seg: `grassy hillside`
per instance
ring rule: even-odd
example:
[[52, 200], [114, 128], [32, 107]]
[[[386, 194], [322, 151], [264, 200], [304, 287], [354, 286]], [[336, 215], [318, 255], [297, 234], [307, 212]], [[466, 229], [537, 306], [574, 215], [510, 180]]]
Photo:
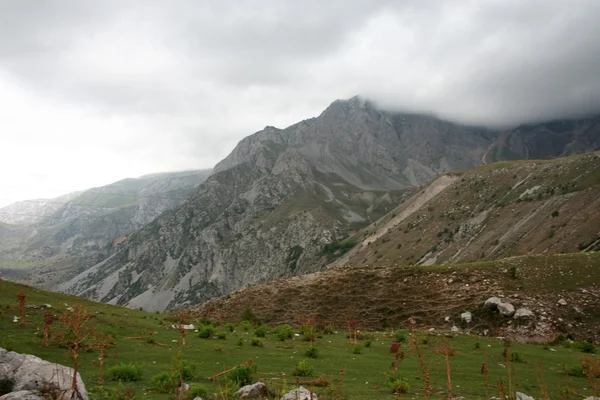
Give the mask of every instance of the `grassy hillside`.
[[[28, 309], [24, 328], [11, 321], [18, 313], [15, 302], [18, 291], [26, 293], [27, 304], [51, 304], [53, 313], [59, 314], [67, 307], [79, 301], [95, 316], [92, 323], [93, 331], [114, 335], [117, 351], [110, 351], [106, 363], [107, 369], [117, 363], [137, 363], [143, 371], [142, 380], [121, 386], [135, 390], [136, 398], [167, 399], [169, 394], [159, 393], [152, 387], [151, 378], [155, 374], [172, 371], [173, 359], [178, 356], [196, 365], [195, 376], [187, 381], [193, 386], [202, 385], [211, 393], [234, 387], [223, 377], [213, 384], [208, 377], [251, 359], [257, 368], [255, 378], [267, 382], [272, 388], [281, 390], [295, 387], [297, 381], [310, 381], [325, 375], [331, 386], [314, 388], [322, 399], [332, 399], [340, 398], [355, 399], [391, 399], [395, 397], [387, 384], [393, 358], [389, 351], [397, 331], [392, 328], [360, 337], [358, 345], [349, 343], [343, 326], [337, 327], [339, 333], [318, 335], [314, 343], [319, 355], [313, 359], [303, 355], [311, 344], [298, 335], [281, 342], [269, 327], [262, 341], [263, 347], [250, 346], [254, 337], [261, 334], [260, 330], [247, 324], [232, 326], [233, 333], [224, 326], [217, 326], [214, 335], [225, 335], [223, 339], [214, 338], [202, 339], [192, 331], [188, 331], [186, 347], [182, 349], [180, 333], [167, 327], [173, 318], [167, 315], [153, 314], [86, 301], [69, 296], [45, 292], [0, 280], [0, 347], [33, 354], [49, 360], [70, 365], [66, 350], [53, 342], [49, 347], [43, 347], [39, 332], [45, 310]], [[470, 398], [497, 395], [496, 383], [502, 380], [508, 389], [509, 369], [514, 388], [537, 397], [545, 384], [553, 399], [562, 393], [591, 395], [586, 378], [565, 375], [564, 368], [577, 367], [586, 355], [598, 360], [597, 356], [583, 353], [574, 345], [527, 345], [511, 343], [507, 351], [523, 362], [507, 363], [501, 354], [509, 343], [501, 340], [467, 335], [438, 335], [433, 333], [419, 332], [415, 337], [431, 375], [433, 398], [445, 398], [446, 384], [444, 357], [437, 352], [447, 345], [453, 349], [450, 359], [454, 395]], [[423, 379], [413, 347], [407, 341], [400, 346], [406, 357], [399, 363], [399, 374], [410, 386], [408, 396], [422, 398]], [[81, 372], [88, 389], [93, 391], [98, 375], [97, 352], [91, 348], [82, 354]], [[313, 377], [297, 378], [291, 374], [300, 360], [306, 361], [315, 368]], [[486, 377], [480, 373], [483, 362], [488, 366], [490, 386], [486, 386]], [[154, 344], [149, 340], [126, 339], [126, 337], [142, 337], [152, 333]], [[56, 321], [52, 326], [52, 332], [59, 333], [62, 327]], [[118, 383], [108, 380], [107, 385], [117, 389]], [[400, 339], [409, 337], [400, 333]], [[299, 319], [307, 314], [298, 313]], [[222, 395], [215, 398], [228, 398]]]
[[[440, 178], [377, 222], [359, 232], [347, 241], [358, 244], [351, 252], [335, 264], [357, 266], [417, 264], [427, 265], [456, 263], [498, 259], [517, 255], [571, 253], [583, 251], [598, 251], [600, 247], [600, 152], [548, 161], [520, 161], [495, 163], [467, 171], [459, 171]], [[433, 197], [426, 195], [437, 187]]]

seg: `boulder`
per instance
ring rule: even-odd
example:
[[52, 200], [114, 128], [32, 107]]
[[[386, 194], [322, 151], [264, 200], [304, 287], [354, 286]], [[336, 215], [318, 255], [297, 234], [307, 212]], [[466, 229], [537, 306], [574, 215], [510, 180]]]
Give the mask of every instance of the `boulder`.
[[13, 392], [0, 396], [0, 400], [45, 400], [45, 397], [41, 393], [27, 390], [19, 391]]
[[[10, 396], [17, 396], [13, 392], [46, 390], [50, 387], [54, 388], [57, 393], [57, 397], [63, 397], [70, 391], [73, 374], [73, 369], [62, 365], [49, 362], [32, 355], [13, 352], [0, 348], [0, 376], [14, 382]], [[88, 395], [83, 382], [79, 374], [77, 376], [77, 389], [82, 400], [88, 400]], [[8, 399], [16, 400], [19, 397], [9, 397]], [[30, 396], [26, 398], [33, 400]], [[2, 399], [5, 400], [6, 394]], [[30, 394], [21, 394], [25, 396]]]
[[313, 391], [312, 395], [311, 392], [303, 387], [303, 386], [298, 387], [300, 388], [294, 389], [284, 395], [281, 399], [282, 400], [318, 400], [317, 396]]
[[470, 323], [472, 319], [472, 315], [471, 312], [470, 312], [466, 311], [468, 312], [463, 312], [461, 315], [461, 321], [463, 320], [467, 322], [465, 323]]
[[501, 299], [497, 297], [489, 297], [484, 303], [484, 307], [489, 308], [494, 310], [497, 309], [498, 305], [502, 303]]
[[241, 388], [236, 392], [236, 396], [240, 398], [240, 399], [263, 398], [268, 396], [268, 390], [266, 384], [262, 382], [258, 382], [251, 385], [246, 385]]
[[513, 316], [514, 319], [527, 320], [533, 318], [534, 314], [533, 313], [530, 309], [524, 308], [521, 308], [517, 309]]
[[516, 400], [534, 400], [534, 398], [533, 397], [528, 395], [521, 392], [516, 392]]
[[451, 329], [452, 332], [459, 332], [460, 330], [458, 327], [454, 326], [452, 326]]
[[566, 300], [562, 298], [558, 300], [558, 304], [562, 306], [566, 306], [567, 304]]
[[512, 304], [508, 303], [501, 303], [497, 305], [499, 312], [503, 315], [507, 317], [512, 317], [515, 312], [514, 306]]

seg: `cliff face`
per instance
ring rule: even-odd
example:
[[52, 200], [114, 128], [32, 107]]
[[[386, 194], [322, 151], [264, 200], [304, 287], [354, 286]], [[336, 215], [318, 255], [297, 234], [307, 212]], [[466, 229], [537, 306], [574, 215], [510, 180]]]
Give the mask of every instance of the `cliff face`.
[[379, 110], [370, 103], [357, 98], [346, 101], [336, 101], [318, 117], [281, 129], [269, 127], [242, 140], [229, 156], [217, 165], [212, 176], [179, 207], [164, 214], [134, 234], [111, 256], [62, 285], [60, 290], [98, 300], [156, 310], [163, 310], [192, 304], [255, 284], [282, 277], [312, 272], [325, 266], [320, 255], [324, 245], [341, 239], [352, 229], [369, 224], [390, 210], [408, 195], [408, 191], [451, 169], [472, 167], [480, 162], [492, 139], [488, 131], [462, 127], [425, 116], [394, 114]]

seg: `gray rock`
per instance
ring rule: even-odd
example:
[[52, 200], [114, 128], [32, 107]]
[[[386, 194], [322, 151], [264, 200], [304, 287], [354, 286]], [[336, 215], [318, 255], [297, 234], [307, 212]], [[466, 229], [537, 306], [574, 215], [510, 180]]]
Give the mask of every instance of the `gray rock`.
[[452, 332], [459, 332], [460, 330], [458, 327], [454, 326], [452, 326], [451, 329]]
[[566, 306], [567, 304], [566, 300], [562, 298], [558, 300], [558, 304], [562, 306]]
[[512, 304], [508, 303], [502, 303], [498, 304], [498, 309], [501, 314], [507, 317], [512, 317], [515, 312], [514, 306]]
[[0, 400], [45, 400], [44, 396], [41, 393], [27, 390], [18, 391], [9, 393], [2, 396], [0, 396]]
[[204, 400], [200, 397], [196, 397], [192, 400]]
[[516, 399], [519, 400], [534, 400], [534, 398], [521, 392], [516, 392]]
[[244, 386], [237, 391], [236, 394], [240, 399], [248, 399], [253, 398], [264, 397], [268, 396], [268, 390], [266, 384], [262, 382], [258, 382], [254, 384]]
[[312, 396], [310, 391], [306, 389], [302, 386], [298, 387], [300, 388], [294, 389], [284, 395], [281, 399], [282, 400], [318, 400], [317, 396], [313, 391]]
[[[0, 376], [14, 381], [13, 392], [42, 390], [50, 385], [55, 387], [59, 395], [63, 395], [70, 391], [71, 383], [73, 375], [73, 369], [62, 365], [49, 362], [32, 355], [13, 352], [0, 348]], [[83, 400], [87, 400], [88, 396], [85, 386], [79, 374], [77, 376], [77, 389]]]
[[532, 311], [526, 308], [518, 308], [514, 314], [513, 318], [516, 319], [527, 320], [533, 318], [534, 314]]
[[600, 400], [600, 398], [599, 397], [595, 397], [591, 396], [593, 397], [588, 397], [582, 400]]
[[467, 322], [468, 323], [470, 323], [472, 319], [472, 315], [471, 312], [470, 312], [466, 311], [468, 312], [463, 312], [461, 315], [461, 320], [463, 320]]
[[498, 305], [502, 303], [501, 299], [497, 297], [490, 297], [484, 302], [484, 306], [486, 307], [494, 310], [497, 309]]

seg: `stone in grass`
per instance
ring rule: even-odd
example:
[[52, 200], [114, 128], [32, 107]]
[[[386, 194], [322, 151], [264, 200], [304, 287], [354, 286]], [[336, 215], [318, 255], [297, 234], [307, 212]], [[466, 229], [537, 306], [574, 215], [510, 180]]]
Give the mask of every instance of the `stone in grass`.
[[527, 320], [533, 318], [534, 315], [532, 311], [526, 308], [520, 308], [518, 309], [517, 309], [513, 317], [514, 319]]
[[303, 386], [298, 387], [300, 388], [294, 389], [284, 395], [281, 399], [282, 400], [318, 400], [317, 396], [313, 391], [312, 395], [311, 392], [303, 387]]
[[516, 392], [516, 400], [534, 400], [534, 398], [533, 397], [528, 395], [521, 392]]
[[246, 385], [241, 388], [236, 392], [236, 396], [241, 399], [263, 398], [268, 396], [268, 392], [266, 384], [262, 382], [258, 382], [251, 385]]
[[484, 303], [484, 307], [489, 308], [494, 310], [497, 309], [498, 305], [502, 303], [501, 299], [497, 297], [494, 296], [487, 299]]

